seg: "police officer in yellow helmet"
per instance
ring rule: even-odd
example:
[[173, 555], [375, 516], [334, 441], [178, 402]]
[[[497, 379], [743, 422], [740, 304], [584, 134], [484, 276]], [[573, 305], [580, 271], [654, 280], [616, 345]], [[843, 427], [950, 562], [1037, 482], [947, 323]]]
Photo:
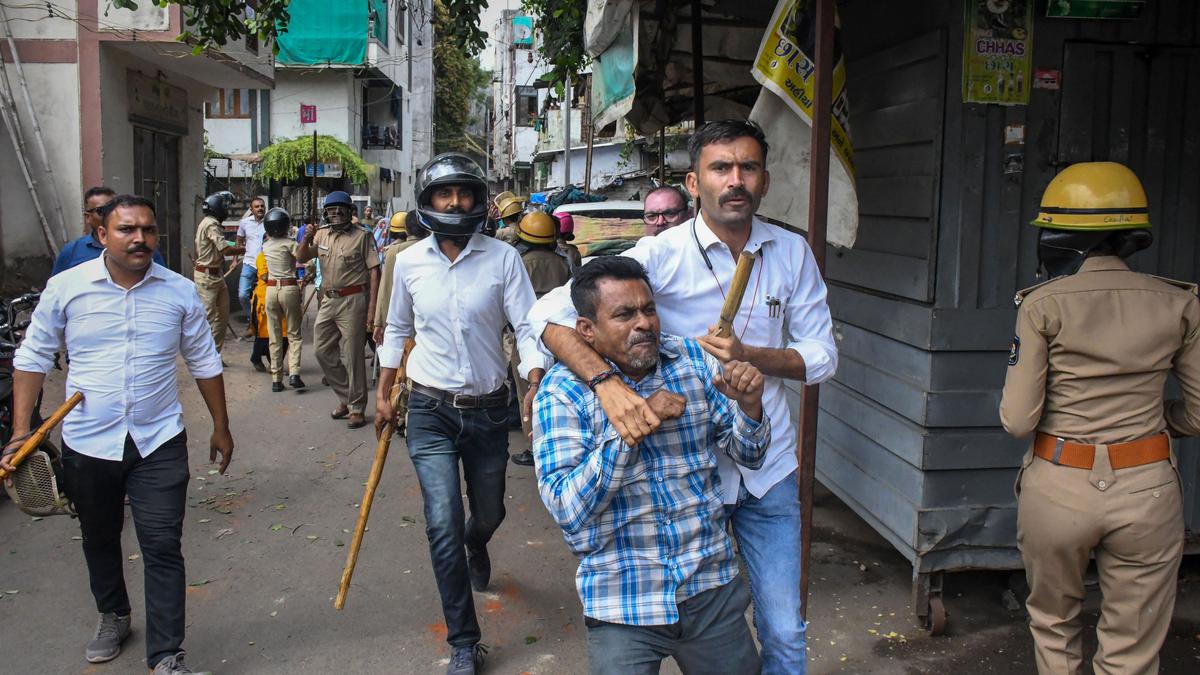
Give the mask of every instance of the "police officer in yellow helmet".
[[[1111, 161], [1075, 164], [1056, 176], [1045, 190], [1037, 218], [1039, 262], [1051, 279], [1017, 294], [1018, 316], [1000, 410], [1002, 424], [1011, 435], [1033, 438], [1017, 479], [1019, 545], [1030, 588], [1027, 604], [1040, 674], [1077, 674], [1083, 667], [1081, 610], [1085, 572], [1094, 554], [1103, 601], [1093, 671], [1099, 675], [1157, 674], [1159, 652], [1171, 621], [1184, 539], [1181, 486], [1168, 436], [1200, 435], [1200, 306], [1194, 285], [1131, 271], [1123, 259], [1151, 244], [1147, 196], [1134, 172]], [[1163, 386], [1169, 372], [1175, 372], [1184, 394], [1183, 400], [1164, 401]]]

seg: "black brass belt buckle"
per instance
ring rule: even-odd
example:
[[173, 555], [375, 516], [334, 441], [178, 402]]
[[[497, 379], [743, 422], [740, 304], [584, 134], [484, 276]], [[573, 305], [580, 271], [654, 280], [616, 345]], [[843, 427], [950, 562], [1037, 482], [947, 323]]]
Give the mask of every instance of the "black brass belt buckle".
[[453, 394], [451, 401], [452, 406], [457, 409], [469, 409], [477, 406], [463, 404], [459, 403], [461, 399], [466, 399], [474, 402], [475, 397], [461, 394]]

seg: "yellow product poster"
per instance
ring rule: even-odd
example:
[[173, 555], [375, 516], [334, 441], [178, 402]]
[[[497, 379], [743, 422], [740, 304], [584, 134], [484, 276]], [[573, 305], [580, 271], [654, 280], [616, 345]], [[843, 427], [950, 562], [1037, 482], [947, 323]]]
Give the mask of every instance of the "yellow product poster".
[[[816, 0], [779, 0], [761, 43], [752, 73], [761, 86], [779, 97], [811, 128], [813, 103], [815, 92], [815, 66], [813, 58], [816, 38]], [[848, 177], [853, 180], [853, 152], [850, 141], [849, 104], [846, 88], [845, 60], [841, 44], [840, 21], [835, 15], [835, 34], [833, 50], [833, 93], [831, 148], [842, 164]]]
[[963, 101], [967, 103], [988, 103], [1004, 105], [1023, 105], [1028, 103], [1029, 91], [1032, 85], [1031, 76], [1032, 29], [1034, 4], [1033, 0], [966, 0], [965, 5], [963, 81]]

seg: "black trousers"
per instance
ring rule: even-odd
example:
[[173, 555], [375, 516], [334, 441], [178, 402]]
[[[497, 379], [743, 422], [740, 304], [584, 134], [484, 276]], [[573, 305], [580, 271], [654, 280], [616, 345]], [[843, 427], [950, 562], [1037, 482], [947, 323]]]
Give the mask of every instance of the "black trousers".
[[76, 453], [64, 444], [63, 457], [65, 487], [78, 512], [91, 589], [99, 612], [128, 615], [131, 609], [123, 572], [125, 558], [120, 544], [124, 519], [124, 499], [128, 494], [134, 524], [143, 562], [145, 586], [147, 664], [152, 668], [162, 659], [179, 651], [184, 640], [186, 576], [181, 547], [182, 528], [189, 475], [186, 432], [182, 432], [142, 459], [131, 437], [126, 436], [122, 461], [100, 459]]

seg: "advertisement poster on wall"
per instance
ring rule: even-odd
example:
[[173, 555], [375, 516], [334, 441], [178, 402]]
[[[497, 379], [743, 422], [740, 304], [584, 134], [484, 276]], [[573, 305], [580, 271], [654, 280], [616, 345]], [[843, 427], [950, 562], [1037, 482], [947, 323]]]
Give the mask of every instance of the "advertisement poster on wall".
[[1027, 105], [1031, 79], [1032, 33], [1034, 0], [968, 0], [965, 4], [965, 27], [963, 77], [963, 101], [969, 103], [987, 103], [1003, 105]]

